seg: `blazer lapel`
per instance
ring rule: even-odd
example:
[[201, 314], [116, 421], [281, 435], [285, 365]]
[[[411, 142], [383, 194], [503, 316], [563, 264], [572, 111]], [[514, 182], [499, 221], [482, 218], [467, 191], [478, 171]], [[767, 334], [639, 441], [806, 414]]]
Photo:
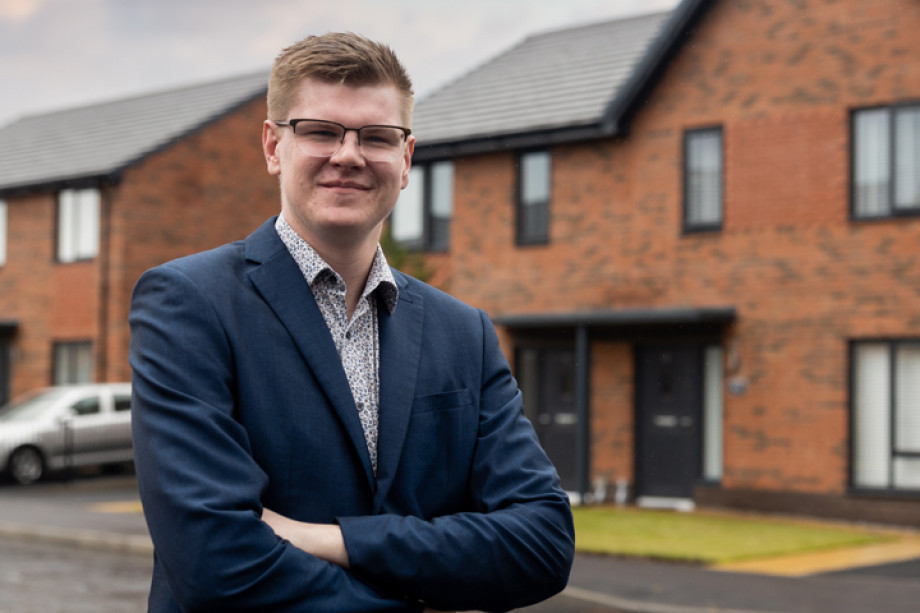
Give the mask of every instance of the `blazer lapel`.
[[370, 487], [374, 489], [374, 476], [365, 439], [349, 384], [326, 323], [300, 270], [274, 229], [274, 217], [246, 239], [246, 258], [258, 265], [250, 270], [249, 277], [266, 302], [287, 329], [343, 424], [364, 467]]
[[377, 486], [374, 502], [374, 513], [379, 513], [396, 475], [406, 435], [415, 393], [422, 342], [423, 306], [421, 296], [410, 291], [405, 276], [393, 271], [400, 291], [397, 306], [391, 316], [381, 304], [378, 309], [380, 346], [380, 387]]

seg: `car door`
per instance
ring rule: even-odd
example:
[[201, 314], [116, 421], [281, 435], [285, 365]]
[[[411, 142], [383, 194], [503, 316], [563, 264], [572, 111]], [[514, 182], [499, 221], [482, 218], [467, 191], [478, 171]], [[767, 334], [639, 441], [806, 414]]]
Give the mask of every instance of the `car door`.
[[65, 453], [67, 457], [64, 466], [82, 466], [96, 462], [99, 455], [105, 451], [105, 441], [110, 424], [110, 419], [103, 411], [102, 399], [97, 391], [93, 391], [81, 395], [70, 404], [66, 417], [63, 421], [65, 433]]
[[133, 452], [131, 422], [131, 394], [130, 389], [123, 390], [115, 389], [111, 397], [112, 421], [111, 435], [108, 441], [108, 451], [113, 462], [133, 461]]

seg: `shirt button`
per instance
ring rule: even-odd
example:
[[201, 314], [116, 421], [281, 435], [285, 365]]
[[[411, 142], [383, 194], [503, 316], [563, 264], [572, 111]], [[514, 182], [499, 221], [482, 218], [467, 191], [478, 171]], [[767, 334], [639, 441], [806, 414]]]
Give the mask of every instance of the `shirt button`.
[[345, 334], [346, 339], [350, 340], [352, 337], [352, 332], [351, 330], [347, 330]]

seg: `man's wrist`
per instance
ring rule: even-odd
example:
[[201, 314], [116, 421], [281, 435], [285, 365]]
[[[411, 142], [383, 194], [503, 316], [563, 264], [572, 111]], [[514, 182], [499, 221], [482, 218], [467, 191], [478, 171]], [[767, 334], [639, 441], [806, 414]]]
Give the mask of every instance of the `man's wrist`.
[[340, 525], [332, 524], [318, 524], [298, 521], [286, 517], [265, 508], [261, 519], [272, 528], [276, 535], [288, 541], [296, 547], [314, 556], [344, 568], [349, 568], [349, 559]]

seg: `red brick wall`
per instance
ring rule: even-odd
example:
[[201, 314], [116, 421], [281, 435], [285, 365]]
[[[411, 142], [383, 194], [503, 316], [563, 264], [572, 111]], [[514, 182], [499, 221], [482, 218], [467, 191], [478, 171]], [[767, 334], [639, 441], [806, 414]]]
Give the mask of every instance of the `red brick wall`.
[[12, 358], [11, 398], [52, 383], [52, 359], [54, 343], [93, 340], [98, 332], [96, 313], [98, 305], [96, 289], [99, 283], [98, 269], [95, 261], [61, 264], [56, 261], [55, 227], [56, 219], [56, 196], [51, 194], [8, 199], [7, 261], [0, 269], [0, 318], [18, 321]]
[[591, 443], [593, 450], [603, 450], [603, 453], [595, 453], [592, 464], [592, 471], [595, 477], [601, 477], [612, 487], [622, 478], [632, 483], [634, 472], [634, 435], [635, 429], [634, 416], [633, 369], [632, 348], [629, 344], [598, 341], [593, 344], [591, 377], [592, 385], [590, 402], [592, 410]]
[[127, 321], [131, 292], [138, 277], [146, 270], [160, 263], [246, 237], [269, 217], [281, 211], [277, 180], [267, 174], [261, 147], [261, 126], [266, 114], [264, 101], [259, 99], [209, 125], [149, 158], [126, 172], [113, 201], [111, 282], [108, 323], [109, 375], [113, 380], [131, 377], [127, 357], [129, 339]]
[[[740, 360], [726, 376], [747, 381], [743, 395], [725, 394], [725, 487], [839, 494], [846, 490], [848, 461], [848, 340], [869, 337], [920, 337], [920, 218], [855, 223], [849, 220], [850, 109], [920, 99], [920, 3], [865, 0], [806, 2], [728, 0], [714, 3], [636, 115], [629, 136], [619, 140], [554, 147], [550, 245], [517, 248], [514, 244], [514, 156], [510, 151], [457, 159], [450, 290], [493, 316], [595, 309], [736, 306], [739, 320], [725, 335], [726, 348]], [[631, 470], [632, 356], [619, 345], [595, 344], [592, 377], [593, 469], [604, 477]], [[725, 223], [721, 233], [682, 235], [682, 141], [685, 129], [722, 126], [725, 150]]]

